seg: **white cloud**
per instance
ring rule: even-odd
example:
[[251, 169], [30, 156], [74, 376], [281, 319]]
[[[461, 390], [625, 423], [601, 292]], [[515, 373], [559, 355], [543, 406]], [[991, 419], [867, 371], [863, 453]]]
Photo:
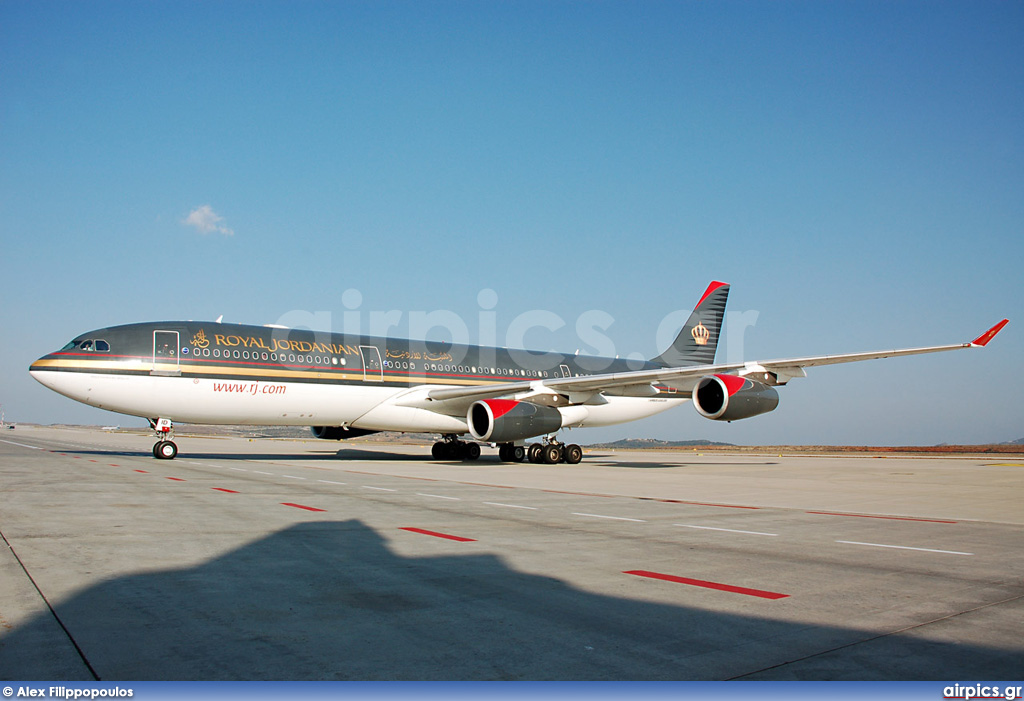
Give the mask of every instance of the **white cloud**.
[[182, 222], [184, 225], [193, 227], [202, 234], [219, 233], [228, 236], [234, 235], [234, 230], [222, 224], [224, 218], [214, 212], [210, 205], [203, 205], [193, 210]]

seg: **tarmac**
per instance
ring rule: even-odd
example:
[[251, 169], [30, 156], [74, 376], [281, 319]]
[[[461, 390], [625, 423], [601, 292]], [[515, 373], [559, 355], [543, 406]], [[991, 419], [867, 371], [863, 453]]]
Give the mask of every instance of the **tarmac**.
[[9, 680], [714, 680], [1020, 680], [1024, 666], [1024, 460], [1004, 456], [922, 457], [739, 455], [693, 451], [637, 452], [588, 451], [581, 465], [501, 464], [491, 448], [474, 463], [433, 461], [426, 446], [180, 436], [177, 460], [155, 460], [150, 436], [97, 430], [20, 426], [0, 436], [0, 679]]

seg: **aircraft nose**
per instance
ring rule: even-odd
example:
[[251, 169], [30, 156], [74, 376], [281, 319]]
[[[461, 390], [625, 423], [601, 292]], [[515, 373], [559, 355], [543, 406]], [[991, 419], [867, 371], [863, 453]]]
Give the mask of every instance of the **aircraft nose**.
[[61, 373], [53, 367], [52, 353], [38, 359], [29, 366], [29, 373], [34, 379], [50, 389], [58, 391], [59, 377]]

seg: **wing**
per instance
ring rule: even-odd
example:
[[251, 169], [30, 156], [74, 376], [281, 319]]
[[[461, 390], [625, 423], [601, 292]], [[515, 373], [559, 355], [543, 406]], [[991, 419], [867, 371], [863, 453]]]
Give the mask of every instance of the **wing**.
[[1009, 321], [1004, 319], [972, 341], [948, 345], [784, 359], [754, 362], [701, 365], [677, 368], [662, 368], [574, 377], [492, 384], [467, 388], [461, 387], [440, 388], [428, 390], [414, 400], [416, 405], [452, 415], [464, 413], [473, 402], [481, 399], [514, 396], [522, 400], [554, 406], [585, 403], [601, 393], [652, 396], [659, 393], [656, 383], [689, 393], [702, 377], [712, 374], [752, 375], [770, 384], [782, 385], [794, 378], [806, 376], [804, 368], [885, 358], [940, 352], [985, 346]]

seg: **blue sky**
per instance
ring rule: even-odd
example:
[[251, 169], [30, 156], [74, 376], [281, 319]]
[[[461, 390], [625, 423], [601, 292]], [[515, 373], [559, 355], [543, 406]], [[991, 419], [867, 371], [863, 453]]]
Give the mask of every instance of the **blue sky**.
[[712, 278], [732, 282], [731, 309], [757, 321], [727, 346], [748, 360], [967, 341], [1006, 316], [1011, 324], [988, 349], [814, 370], [783, 390], [779, 411], [744, 422], [718, 425], [685, 408], [643, 422], [572, 434], [579, 441], [635, 436], [714, 439], [740, 443], [919, 443], [1004, 441], [1024, 437], [1021, 378], [1024, 223], [1024, 5], [1018, 2], [67, 2], [3, 1], [0, 5], [0, 329], [0, 401], [11, 420], [132, 424], [59, 397], [30, 380], [27, 364], [85, 330], [120, 323], [178, 317], [260, 323], [315, 317], [340, 331], [356, 290], [364, 325], [371, 312], [450, 310], [478, 332], [480, 290], [493, 290], [499, 342], [514, 318], [543, 309], [566, 321], [561, 329], [532, 328], [524, 342], [539, 349], [588, 350], [575, 322], [593, 309], [615, 320], [604, 332], [618, 353], [658, 354], [653, 331], [670, 312], [691, 307]]

